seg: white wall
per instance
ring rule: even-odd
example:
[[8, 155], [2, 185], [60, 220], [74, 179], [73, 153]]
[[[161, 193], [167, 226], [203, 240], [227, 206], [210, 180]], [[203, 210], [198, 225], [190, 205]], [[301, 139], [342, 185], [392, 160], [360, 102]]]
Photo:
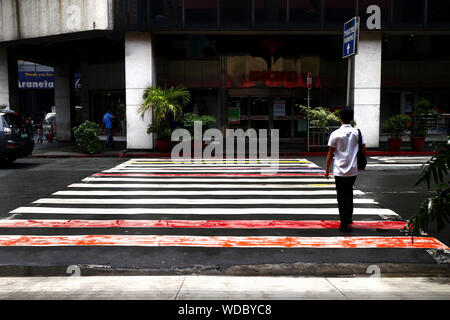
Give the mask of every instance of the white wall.
[[57, 65], [54, 67], [55, 77], [55, 96], [56, 118], [56, 129], [57, 133], [58, 141], [71, 141], [71, 125], [70, 102], [70, 87], [69, 68], [67, 63], [62, 65]]
[[379, 148], [380, 109], [381, 93], [381, 64], [382, 42], [381, 32], [361, 32], [358, 53], [354, 58], [352, 99], [355, 113], [355, 119], [358, 128], [360, 128], [364, 135], [366, 140], [366, 146], [370, 148]]
[[9, 107], [10, 106], [9, 95], [9, 87], [8, 68], [7, 49], [5, 48], [0, 48], [0, 105], [5, 105]]
[[14, 0], [0, 0], [0, 41], [7, 41], [48, 36], [76, 32], [94, 30], [106, 30], [112, 28], [112, 0], [22, 0], [18, 1]]
[[143, 121], [137, 111], [143, 101], [143, 94], [145, 89], [150, 85], [156, 84], [155, 63], [152, 50], [152, 45], [151, 34], [147, 32], [128, 32], [125, 37], [125, 79], [126, 95], [127, 141], [127, 149], [153, 149], [153, 136], [147, 134], [147, 129], [152, 120], [152, 113], [147, 113]]

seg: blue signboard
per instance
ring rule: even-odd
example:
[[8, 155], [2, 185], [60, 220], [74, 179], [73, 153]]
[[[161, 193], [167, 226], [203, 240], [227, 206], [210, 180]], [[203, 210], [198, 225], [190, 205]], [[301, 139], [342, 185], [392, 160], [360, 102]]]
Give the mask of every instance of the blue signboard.
[[25, 89], [23, 90], [30, 89], [54, 89], [54, 72], [27, 72], [19, 71], [18, 76], [18, 83], [19, 89]]
[[343, 49], [343, 53], [342, 57], [345, 58], [349, 57], [353, 55], [357, 54], [358, 41], [359, 35], [359, 17], [355, 17], [344, 24], [344, 34]]
[[[50, 72], [46, 71], [42, 72], [28, 71], [18, 71], [18, 85], [19, 89], [26, 90], [46, 90], [50, 89], [50, 90], [54, 89], [54, 72]], [[80, 90], [82, 86], [81, 81], [81, 74], [77, 72], [74, 76], [74, 85], [76, 90]]]

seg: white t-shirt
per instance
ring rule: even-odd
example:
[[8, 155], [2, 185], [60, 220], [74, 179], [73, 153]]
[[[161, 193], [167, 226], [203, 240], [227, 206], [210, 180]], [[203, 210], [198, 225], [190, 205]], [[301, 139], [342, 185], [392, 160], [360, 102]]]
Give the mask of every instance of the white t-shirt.
[[[344, 124], [330, 135], [328, 146], [334, 148], [334, 165], [333, 174], [336, 176], [340, 176], [349, 177], [358, 175], [357, 156], [359, 148], [359, 134], [357, 129], [352, 127], [350, 124]], [[366, 143], [363, 134], [362, 136], [362, 144]]]

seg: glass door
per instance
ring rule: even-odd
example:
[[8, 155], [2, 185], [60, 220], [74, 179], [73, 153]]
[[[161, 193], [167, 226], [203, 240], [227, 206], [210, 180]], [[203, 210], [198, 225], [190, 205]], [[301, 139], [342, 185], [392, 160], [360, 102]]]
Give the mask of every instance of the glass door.
[[241, 128], [242, 129], [247, 130], [249, 124], [249, 120], [248, 109], [249, 105], [248, 103], [249, 99], [246, 97], [236, 97], [229, 99], [228, 108], [228, 127], [231, 129], [237, 129]]
[[257, 130], [262, 129], [270, 129], [270, 97], [250, 97], [250, 111], [251, 115], [250, 117], [251, 121], [249, 126]]
[[278, 97], [274, 97], [272, 100], [273, 129], [279, 129], [279, 135], [280, 139], [290, 139], [292, 136], [292, 106], [290, 98]]

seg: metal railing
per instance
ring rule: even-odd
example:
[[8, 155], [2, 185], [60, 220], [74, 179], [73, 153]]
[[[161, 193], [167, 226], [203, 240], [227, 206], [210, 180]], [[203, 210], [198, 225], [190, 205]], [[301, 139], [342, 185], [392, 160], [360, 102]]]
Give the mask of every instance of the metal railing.
[[319, 127], [310, 126], [309, 129], [308, 139], [307, 143], [308, 147], [308, 152], [309, 152], [311, 148], [327, 147], [330, 135], [334, 130], [339, 129], [339, 126]]

